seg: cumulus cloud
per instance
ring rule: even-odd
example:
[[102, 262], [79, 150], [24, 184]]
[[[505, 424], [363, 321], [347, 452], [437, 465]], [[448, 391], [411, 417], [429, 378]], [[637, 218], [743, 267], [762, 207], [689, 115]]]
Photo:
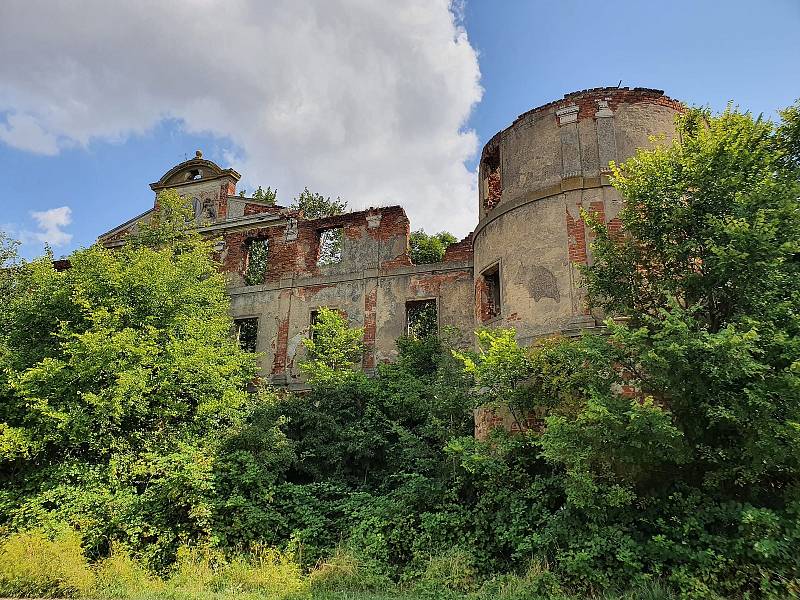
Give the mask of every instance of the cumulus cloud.
[[[54, 248], [66, 246], [71, 242], [73, 235], [63, 229], [72, 223], [72, 212], [70, 206], [63, 206], [42, 211], [30, 211], [30, 215], [37, 225], [37, 229], [33, 230], [25, 228], [13, 223], [0, 225], [0, 230], [7, 232], [11, 238], [19, 241], [27, 251], [26, 254], [36, 253], [44, 243]], [[31, 246], [39, 246], [35, 249]]]
[[34, 235], [37, 240], [55, 247], [65, 246], [72, 240], [72, 234], [65, 232], [62, 228], [71, 224], [72, 220], [70, 207], [66, 206], [56, 208], [50, 209], [43, 211], [35, 211], [31, 212], [32, 218], [37, 222], [39, 230]]
[[242, 0], [140, 0], [136, 2], [3, 0], [0, 9], [0, 141], [26, 151], [52, 154], [67, 146], [86, 145], [95, 139], [120, 140], [149, 130], [163, 118], [181, 119], [187, 131], [209, 133], [232, 142], [224, 151], [248, 184], [278, 187], [281, 201], [288, 201], [306, 186], [322, 193], [343, 196], [354, 208], [398, 203], [406, 207], [414, 225], [465, 233], [475, 224], [475, 176], [463, 165], [476, 151], [477, 137], [464, 126], [481, 93], [477, 55], [459, 21], [460, 2], [452, 5], [446, 0], [318, 0], [309, 2]]

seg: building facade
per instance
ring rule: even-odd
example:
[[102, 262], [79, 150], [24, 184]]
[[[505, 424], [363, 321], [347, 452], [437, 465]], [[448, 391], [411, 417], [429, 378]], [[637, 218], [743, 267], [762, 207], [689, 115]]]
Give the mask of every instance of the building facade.
[[[436, 328], [450, 327], [468, 343], [475, 328], [509, 326], [516, 328], [523, 344], [545, 335], [572, 334], [596, 326], [601, 316], [589, 313], [577, 266], [591, 263], [590, 235], [581, 217], [581, 210], [594, 213], [618, 234], [622, 197], [609, 185], [610, 161], [622, 162], [640, 149], [671, 141], [675, 134], [674, 118], [684, 105], [653, 89], [597, 88], [574, 93], [525, 113], [484, 146], [479, 167], [478, 222], [474, 232], [448, 248], [441, 263], [414, 265], [409, 256], [410, 222], [401, 206], [380, 207], [321, 219], [306, 219], [301, 212], [237, 195], [238, 173], [197, 156], [170, 169], [151, 189], [156, 193], [172, 188], [192, 203], [200, 232], [217, 240], [215, 251], [228, 277], [232, 313], [241, 344], [264, 354], [262, 370], [276, 385], [303, 386], [298, 366], [305, 350], [302, 343], [321, 306], [339, 309], [352, 325], [365, 328], [364, 370], [396, 357], [396, 339], [414, 327], [416, 314], [434, 315]], [[100, 236], [99, 243], [113, 248], [154, 212], [155, 208]]]

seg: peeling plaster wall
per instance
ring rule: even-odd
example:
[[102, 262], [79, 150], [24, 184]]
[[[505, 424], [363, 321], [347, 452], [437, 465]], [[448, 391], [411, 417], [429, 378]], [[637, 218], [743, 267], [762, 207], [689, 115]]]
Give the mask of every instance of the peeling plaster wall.
[[[302, 340], [309, 335], [311, 312], [322, 306], [337, 309], [346, 315], [351, 326], [364, 328], [366, 350], [362, 366], [370, 372], [377, 364], [396, 358], [396, 339], [405, 333], [406, 301], [433, 298], [437, 300], [440, 328], [454, 327], [468, 344], [474, 324], [472, 312], [472, 236], [452, 246], [443, 262], [432, 265], [412, 265], [408, 253], [409, 223], [404, 211], [398, 207], [387, 207], [314, 220], [296, 220], [289, 211], [278, 214], [272, 222], [224, 231], [224, 246], [218, 256], [228, 277], [233, 319], [255, 317], [259, 319], [257, 350], [264, 353], [261, 372], [279, 384], [302, 386], [299, 363], [306, 356]], [[246, 268], [248, 239], [266, 238], [270, 246], [263, 285], [243, 286], [243, 277]], [[337, 265], [317, 266], [318, 233], [330, 227], [343, 228], [342, 259]]]
[[473, 327], [472, 308], [472, 289], [473, 275], [470, 263], [439, 263], [434, 271], [427, 265], [366, 272], [354, 278], [317, 277], [308, 279], [304, 282], [287, 280], [277, 283], [231, 289], [231, 313], [234, 319], [253, 317], [259, 318], [257, 351], [266, 353], [262, 359], [262, 374], [269, 376], [277, 383], [302, 384], [298, 363], [306, 356], [302, 340], [308, 336], [312, 311], [322, 306], [337, 309], [343, 313], [352, 327], [368, 327], [373, 322], [372, 334], [365, 332], [365, 342], [368, 347], [363, 366], [367, 369], [396, 358], [396, 339], [405, 333], [405, 303], [410, 300], [435, 298], [437, 302], [440, 328], [453, 327], [458, 331], [464, 344], [470, 342]]
[[[616, 216], [623, 205], [620, 196], [609, 184], [609, 160], [621, 162], [633, 155], [637, 148], [652, 148], [651, 136], [663, 136], [657, 143], [668, 143], [674, 136], [674, 118], [683, 106], [657, 90], [602, 88], [567, 95], [564, 99], [533, 110], [521, 116], [507, 129], [494, 136], [483, 151], [479, 180], [484, 181], [499, 147], [502, 196], [494, 205], [487, 205], [483, 188], [479, 198], [480, 221], [474, 235], [475, 319], [489, 326], [514, 326], [523, 342], [545, 335], [593, 326], [602, 315], [588, 313], [583, 286], [577, 264], [591, 264], [591, 235], [581, 218], [581, 210], [596, 213], [619, 236], [622, 227]], [[501, 315], [490, 319], [481, 303], [485, 290], [482, 272], [496, 264], [500, 265]]]

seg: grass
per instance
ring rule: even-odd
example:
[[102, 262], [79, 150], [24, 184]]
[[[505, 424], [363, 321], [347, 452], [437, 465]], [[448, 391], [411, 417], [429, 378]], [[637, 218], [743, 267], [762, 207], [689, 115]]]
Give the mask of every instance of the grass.
[[[23, 598], [90, 598], [96, 600], [276, 600], [586, 600], [586, 596], [563, 595], [556, 577], [542, 563], [533, 563], [524, 575], [504, 575], [483, 583], [479, 581], [467, 555], [456, 549], [442, 556], [432, 557], [418, 578], [400, 587], [374, 569], [360, 563], [348, 552], [341, 550], [307, 574], [303, 572], [291, 554], [268, 548], [256, 548], [246, 556], [225, 557], [217, 551], [199, 548], [180, 550], [175, 567], [168, 576], [158, 577], [151, 574], [121, 549], [115, 549], [110, 557], [91, 565], [84, 556], [79, 535], [70, 529], [50, 536], [40, 532], [15, 533], [0, 542], [0, 596]], [[676, 597], [656, 583], [634, 591], [596, 596], [592, 600], [670, 600]]]

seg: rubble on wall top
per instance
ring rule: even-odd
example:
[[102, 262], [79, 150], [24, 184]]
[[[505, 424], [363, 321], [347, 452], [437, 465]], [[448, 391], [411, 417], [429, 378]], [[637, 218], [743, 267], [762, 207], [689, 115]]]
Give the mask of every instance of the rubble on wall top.
[[615, 87], [601, 87], [589, 88], [564, 94], [563, 98], [558, 99], [531, 109], [520, 115], [513, 121], [512, 126], [531, 114], [539, 112], [545, 109], [554, 108], [566, 104], [567, 101], [576, 99], [586, 96], [624, 94], [628, 100], [632, 100], [650, 98], [659, 98], [677, 106], [682, 103], [665, 95], [664, 90], [642, 87]]

